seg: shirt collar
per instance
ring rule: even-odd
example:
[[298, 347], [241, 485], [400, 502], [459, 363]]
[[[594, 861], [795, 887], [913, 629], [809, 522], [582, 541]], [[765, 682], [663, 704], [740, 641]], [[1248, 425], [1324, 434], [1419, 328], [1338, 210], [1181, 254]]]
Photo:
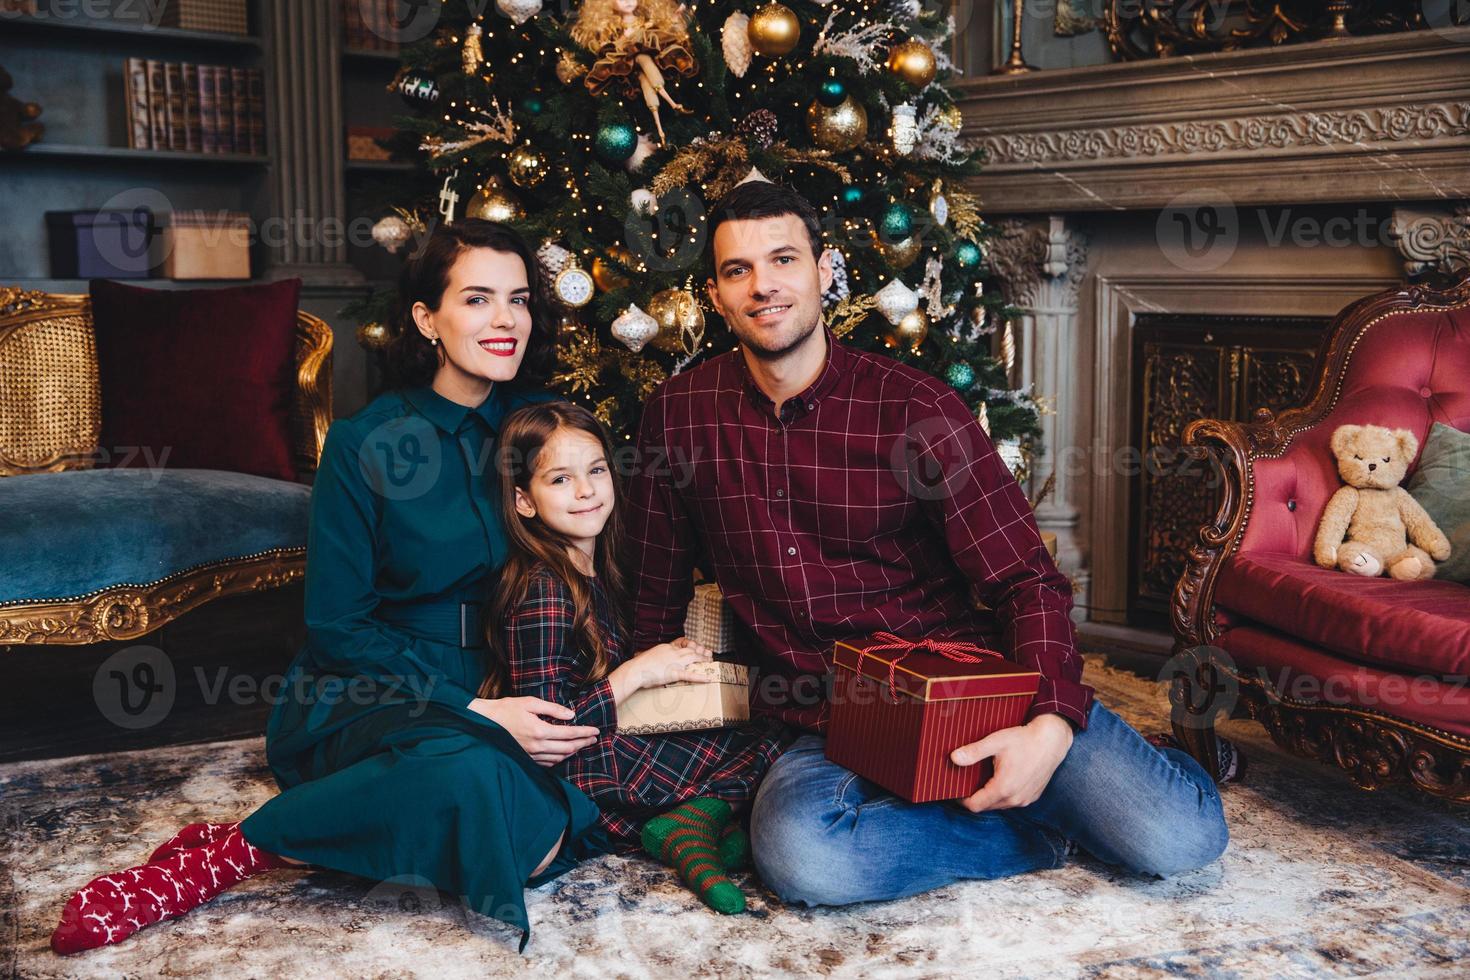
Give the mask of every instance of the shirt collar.
[[[822, 327], [827, 340], [827, 352], [824, 364], [816, 379], [803, 391], [787, 400], [786, 405], [791, 407], [791, 419], [797, 418], [815, 409], [822, 398], [829, 393], [846, 372], [851, 362], [853, 352], [836, 338], [824, 319]], [[758, 406], [768, 409], [775, 403], [759, 386], [750, 372], [742, 351], [738, 357], [747, 391]]]
[[448, 434], [454, 435], [471, 413], [478, 415], [494, 430], [498, 430], [500, 421], [504, 414], [504, 406], [500, 391], [501, 385], [494, 384], [486, 398], [473, 409], [450, 400], [437, 393], [429, 386], [417, 386], [405, 390], [404, 396], [416, 410], [433, 424]]

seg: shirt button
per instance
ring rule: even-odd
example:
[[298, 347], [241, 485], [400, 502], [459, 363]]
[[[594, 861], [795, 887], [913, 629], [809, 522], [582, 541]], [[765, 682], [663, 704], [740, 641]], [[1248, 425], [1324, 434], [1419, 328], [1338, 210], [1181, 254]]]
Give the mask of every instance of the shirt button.
[[795, 556], [798, 550], [794, 547], [789, 547], [787, 550], [788, 555]]
[[815, 409], [815, 404], [814, 402], [808, 403], [806, 407], [810, 411]]
[[779, 489], [775, 492], [777, 497], [784, 497], [784, 489]]

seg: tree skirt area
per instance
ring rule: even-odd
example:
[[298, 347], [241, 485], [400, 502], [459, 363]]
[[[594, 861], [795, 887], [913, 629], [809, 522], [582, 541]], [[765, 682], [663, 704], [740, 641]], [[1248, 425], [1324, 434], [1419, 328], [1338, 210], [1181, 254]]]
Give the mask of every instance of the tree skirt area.
[[[120, 945], [63, 959], [51, 953], [47, 941], [64, 899], [93, 876], [135, 864], [186, 822], [238, 820], [274, 793], [260, 739], [0, 766], [4, 866], [0, 884], [0, 975], [32, 978], [98, 976], [445, 977], [758, 977], [783, 975], [1037, 977], [1465, 975], [1470, 958], [1470, 811], [1406, 791], [1360, 792], [1340, 772], [1283, 754], [1252, 722], [1236, 721], [1222, 728], [1250, 753], [1249, 785], [1228, 787], [1223, 794], [1233, 840], [1221, 861], [1169, 881], [1131, 876], [1081, 856], [1065, 867], [1001, 881], [964, 883], [896, 902], [819, 910], [785, 907], [748, 876], [738, 876], [752, 897], [747, 914], [724, 918], [703, 908], [666, 869], [644, 859], [611, 857], [590, 862], [526, 896], [534, 934], [523, 956], [513, 929], [467, 912], [454, 898], [407, 882], [374, 882], [326, 871], [278, 871], [252, 879], [185, 917], [146, 929]], [[1104, 702], [1145, 733], [1165, 729], [1168, 709], [1165, 687], [1087, 657], [1087, 678]], [[924, 847], [922, 840], [899, 840], [893, 847]]]

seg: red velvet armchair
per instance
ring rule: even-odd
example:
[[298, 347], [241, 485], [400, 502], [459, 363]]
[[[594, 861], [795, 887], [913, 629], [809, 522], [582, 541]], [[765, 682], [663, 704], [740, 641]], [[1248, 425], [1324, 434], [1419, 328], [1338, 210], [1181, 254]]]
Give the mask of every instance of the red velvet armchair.
[[1470, 432], [1470, 281], [1469, 277], [1443, 292], [1417, 286], [1366, 297], [1339, 314], [1317, 358], [1315, 391], [1308, 405], [1275, 416], [1263, 409], [1250, 424], [1198, 419], [1184, 432], [1184, 444], [1215, 459], [1224, 484], [1223, 501], [1213, 523], [1204, 526], [1175, 590], [1172, 610], [1177, 668], [1171, 693], [1174, 731], [1201, 762], [1214, 772], [1216, 744], [1212, 725], [1224, 711], [1261, 722], [1280, 745], [1296, 753], [1338, 765], [1365, 789], [1405, 780], [1434, 795], [1470, 802], [1470, 586], [1439, 580], [1415, 582], [1363, 578], [1315, 566], [1310, 553], [1325, 503], [1341, 483], [1328, 439], [1339, 424], [1368, 423], [1412, 430], [1422, 445], [1434, 421]]

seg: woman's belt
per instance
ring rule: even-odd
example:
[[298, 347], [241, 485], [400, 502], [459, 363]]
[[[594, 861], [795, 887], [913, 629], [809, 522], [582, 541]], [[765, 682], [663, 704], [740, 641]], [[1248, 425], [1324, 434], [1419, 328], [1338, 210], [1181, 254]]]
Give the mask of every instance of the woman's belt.
[[483, 648], [485, 644], [480, 602], [445, 601], [399, 604], [382, 602], [375, 611], [375, 616], [388, 625], [408, 632], [427, 640], [465, 648]]

